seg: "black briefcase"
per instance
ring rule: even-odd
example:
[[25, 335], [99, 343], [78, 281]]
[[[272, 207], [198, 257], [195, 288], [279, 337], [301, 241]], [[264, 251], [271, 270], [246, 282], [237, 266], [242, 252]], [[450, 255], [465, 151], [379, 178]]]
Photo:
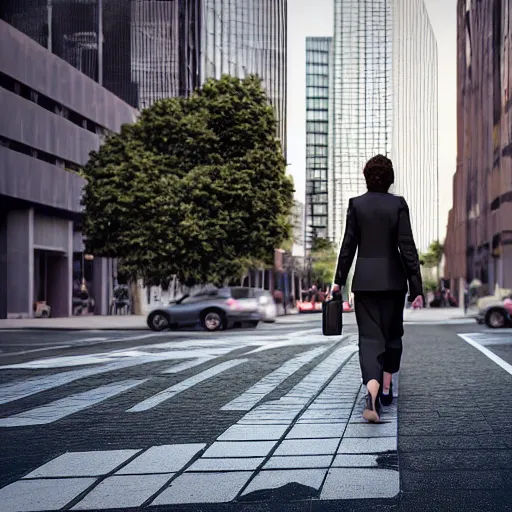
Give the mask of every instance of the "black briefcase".
[[322, 305], [322, 329], [323, 335], [330, 336], [342, 335], [342, 321], [343, 301], [339, 300], [331, 300], [325, 301]]

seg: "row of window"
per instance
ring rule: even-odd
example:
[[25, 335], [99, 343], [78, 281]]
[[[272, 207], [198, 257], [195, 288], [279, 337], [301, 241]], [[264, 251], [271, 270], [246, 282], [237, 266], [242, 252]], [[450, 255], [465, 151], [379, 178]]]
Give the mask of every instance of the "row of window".
[[307, 110], [306, 115], [306, 121], [324, 121], [328, 120], [328, 112], [327, 108], [322, 110]]
[[306, 106], [307, 110], [316, 110], [320, 109], [324, 110], [328, 110], [329, 106], [329, 99], [327, 98], [319, 98], [315, 97], [315, 98], [308, 97], [306, 101]]
[[65, 107], [51, 98], [32, 89], [26, 85], [21, 83], [4, 73], [0, 72], [0, 87], [16, 94], [38, 105], [46, 110], [63, 117], [81, 128], [89, 131], [98, 135], [102, 135], [105, 131], [101, 126], [78, 113]]
[[309, 195], [313, 194], [314, 195], [321, 193], [327, 193], [327, 181], [326, 176], [314, 179], [308, 179], [306, 185], [306, 194]]
[[309, 133], [319, 133], [324, 134], [328, 133], [329, 127], [328, 119], [323, 121], [311, 121], [307, 122], [306, 128], [306, 132]]
[[11, 150], [56, 166], [65, 169], [77, 172], [80, 170], [80, 166], [74, 163], [57, 157], [49, 153], [35, 149], [32, 147], [14, 140], [0, 136], [0, 146], [7, 148]]
[[329, 87], [327, 86], [311, 85], [313, 86], [308, 86], [306, 89], [306, 97], [313, 97], [324, 98], [328, 99], [329, 97]]
[[319, 145], [320, 146], [324, 146], [328, 144], [328, 134], [326, 133], [319, 133], [315, 132], [315, 133], [308, 132], [307, 135], [306, 144], [309, 146]]
[[306, 76], [306, 86], [312, 86], [329, 87], [329, 77], [327, 72], [327, 68], [321, 73], [314, 73], [308, 69]]

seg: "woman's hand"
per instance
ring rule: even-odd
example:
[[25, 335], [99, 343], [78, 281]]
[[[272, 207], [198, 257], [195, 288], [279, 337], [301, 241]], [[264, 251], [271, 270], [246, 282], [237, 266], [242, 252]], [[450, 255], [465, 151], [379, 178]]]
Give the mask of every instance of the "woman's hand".
[[412, 308], [415, 309], [419, 309], [423, 308], [424, 304], [423, 296], [422, 295], [418, 295], [414, 300], [412, 303]]

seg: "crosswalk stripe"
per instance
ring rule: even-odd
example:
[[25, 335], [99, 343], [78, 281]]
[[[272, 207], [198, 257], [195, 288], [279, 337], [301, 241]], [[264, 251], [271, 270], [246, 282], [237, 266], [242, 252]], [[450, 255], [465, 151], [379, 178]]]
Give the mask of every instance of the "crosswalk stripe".
[[108, 399], [126, 391], [147, 381], [147, 379], [137, 380], [132, 380], [123, 381], [108, 385], [98, 387], [88, 391], [76, 394], [12, 416], [4, 418], [0, 418], [0, 427], [14, 427], [47, 424], [54, 422], [91, 406], [96, 405]]
[[163, 371], [162, 373], [167, 374], [176, 374], [203, 364], [214, 359], [214, 357], [204, 357], [202, 358], [198, 358], [191, 361], [186, 361], [173, 366], [168, 369]]
[[139, 412], [148, 410], [184, 391], [202, 382], [236, 366], [248, 361], [248, 359], [237, 359], [225, 362], [206, 370], [164, 390], [141, 402], [128, 410], [128, 412]]
[[224, 406], [221, 410], [232, 411], [247, 411], [251, 409], [267, 395], [279, 386], [283, 382], [301, 368], [323, 353], [327, 351], [329, 347], [321, 347], [301, 354], [285, 363], [279, 368], [267, 375], [241, 395]]
[[491, 360], [507, 372], [512, 375], [512, 365], [511, 365], [491, 351], [485, 347], [477, 341], [475, 341], [471, 335], [463, 334], [458, 334], [462, 339], [485, 355]]
[[34, 377], [27, 380], [13, 382], [0, 387], [0, 405], [25, 398], [41, 392], [56, 388], [73, 382], [80, 379], [130, 367], [139, 364], [131, 361], [108, 364], [101, 367], [84, 369], [69, 371], [42, 377]]

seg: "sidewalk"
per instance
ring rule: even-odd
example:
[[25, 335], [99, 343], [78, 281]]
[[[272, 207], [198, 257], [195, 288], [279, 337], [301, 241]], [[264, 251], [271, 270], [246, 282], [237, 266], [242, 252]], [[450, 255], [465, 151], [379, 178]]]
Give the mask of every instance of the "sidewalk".
[[426, 308], [418, 310], [413, 310], [413, 308], [404, 310], [404, 321], [407, 322], [436, 323], [453, 320], [473, 319], [476, 314], [476, 310], [468, 310], [465, 315], [463, 308]]
[[[119, 315], [117, 316], [81, 316], [65, 318], [30, 319], [14, 319], [0, 320], [0, 330], [14, 329], [75, 330], [109, 330], [113, 331], [136, 330], [148, 330], [145, 315]], [[404, 321], [411, 323], [440, 323], [452, 320], [463, 319], [471, 319], [475, 312], [469, 312], [465, 317], [462, 309], [454, 308], [434, 308], [419, 310], [404, 310]], [[312, 318], [310, 315], [297, 315], [297, 310], [291, 310], [287, 315], [278, 317], [277, 323], [295, 323], [304, 317]], [[318, 313], [313, 315], [320, 321], [321, 315]]]
[[32, 329], [36, 330], [40, 329], [49, 330], [110, 330], [114, 331], [133, 330], [149, 330], [146, 321], [146, 316], [126, 315], [119, 315], [117, 316], [80, 316], [64, 318], [30, 319], [14, 319], [0, 320], [0, 330], [15, 329]]

